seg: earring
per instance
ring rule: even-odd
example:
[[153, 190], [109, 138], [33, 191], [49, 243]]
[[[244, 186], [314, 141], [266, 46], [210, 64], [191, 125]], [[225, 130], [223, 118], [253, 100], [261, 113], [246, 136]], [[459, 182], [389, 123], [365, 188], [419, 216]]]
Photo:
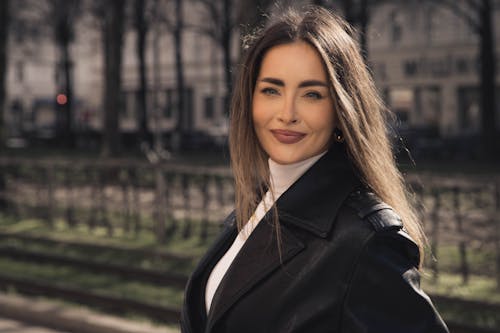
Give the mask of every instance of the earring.
[[345, 138], [342, 131], [338, 128], [335, 128], [333, 132], [334, 132], [334, 138], [336, 142], [343, 143], [345, 140]]

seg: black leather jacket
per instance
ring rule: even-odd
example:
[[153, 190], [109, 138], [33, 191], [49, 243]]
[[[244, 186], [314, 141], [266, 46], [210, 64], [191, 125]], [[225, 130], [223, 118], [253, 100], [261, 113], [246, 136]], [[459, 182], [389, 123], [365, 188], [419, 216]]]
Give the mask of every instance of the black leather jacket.
[[257, 226], [231, 265], [216, 292], [208, 317], [205, 310], [205, 285], [211, 270], [231, 245], [237, 234], [233, 213], [226, 221], [224, 230], [193, 273], [186, 288], [181, 324], [182, 333], [215, 332], [248, 333], [273, 332], [402, 333], [449, 332], [426, 294], [420, 289], [418, 265], [419, 255], [417, 247], [403, 229], [401, 221], [391, 208], [366, 191], [362, 187], [341, 147], [334, 146], [277, 200], [281, 227], [281, 254], [279, 250], [269, 213]]

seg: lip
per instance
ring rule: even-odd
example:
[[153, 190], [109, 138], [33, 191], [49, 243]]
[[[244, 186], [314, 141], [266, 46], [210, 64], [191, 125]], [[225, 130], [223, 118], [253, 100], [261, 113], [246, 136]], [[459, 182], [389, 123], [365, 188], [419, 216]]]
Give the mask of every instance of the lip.
[[276, 139], [281, 143], [286, 144], [293, 144], [299, 142], [307, 135], [304, 133], [294, 131], [278, 129], [272, 129], [271, 132]]

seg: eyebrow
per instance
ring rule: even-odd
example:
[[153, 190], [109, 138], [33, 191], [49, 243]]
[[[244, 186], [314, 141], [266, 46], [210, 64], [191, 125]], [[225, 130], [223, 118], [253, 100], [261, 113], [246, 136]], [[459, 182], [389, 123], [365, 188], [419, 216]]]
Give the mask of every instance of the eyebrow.
[[[319, 86], [328, 87], [327, 83], [317, 80], [307, 80], [301, 82], [298, 87], [300, 88], [314, 86]], [[267, 77], [259, 80], [261, 82], [265, 82], [277, 85], [278, 86], [284, 87], [285, 85], [284, 81], [276, 78]]]

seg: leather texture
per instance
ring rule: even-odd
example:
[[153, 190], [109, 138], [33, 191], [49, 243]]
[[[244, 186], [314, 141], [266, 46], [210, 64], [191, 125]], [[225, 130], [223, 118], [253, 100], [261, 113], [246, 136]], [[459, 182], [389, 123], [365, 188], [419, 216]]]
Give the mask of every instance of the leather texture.
[[289, 332], [386, 333], [441, 333], [449, 332], [429, 298], [420, 288], [420, 277], [418, 269], [419, 255], [417, 246], [405, 232], [400, 218], [390, 207], [364, 188], [355, 174], [341, 144], [333, 147], [278, 199], [277, 203], [280, 219], [281, 243], [280, 252], [270, 213], [258, 225], [232, 263], [215, 294], [209, 315], [205, 311], [205, 286], [210, 272], [232, 243], [237, 234], [234, 213], [225, 220], [223, 231], [195, 269], [187, 284], [181, 322], [182, 333], [218, 332], [223, 333]]

